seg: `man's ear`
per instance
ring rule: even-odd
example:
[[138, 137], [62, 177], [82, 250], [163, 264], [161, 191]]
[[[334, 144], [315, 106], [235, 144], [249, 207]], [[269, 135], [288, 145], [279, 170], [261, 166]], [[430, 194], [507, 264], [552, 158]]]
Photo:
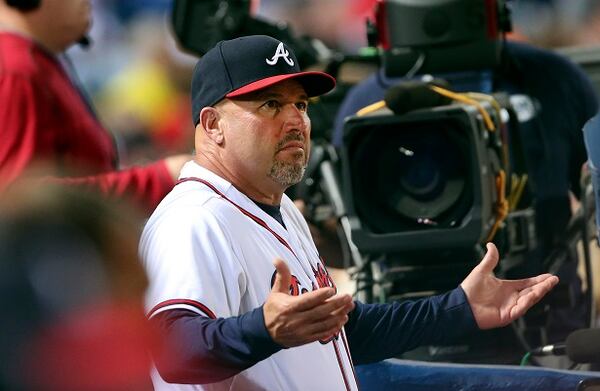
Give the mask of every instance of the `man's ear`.
[[202, 127], [206, 135], [217, 144], [220, 145], [224, 142], [224, 136], [219, 124], [220, 115], [221, 115], [217, 109], [213, 107], [206, 107], [201, 110], [199, 117], [200, 122], [199, 123]]

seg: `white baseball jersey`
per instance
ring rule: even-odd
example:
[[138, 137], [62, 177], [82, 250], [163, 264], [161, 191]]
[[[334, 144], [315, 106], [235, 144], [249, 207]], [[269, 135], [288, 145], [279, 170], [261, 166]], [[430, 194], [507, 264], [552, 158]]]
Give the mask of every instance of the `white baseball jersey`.
[[[144, 230], [140, 246], [141, 255], [150, 281], [146, 303], [147, 312], [150, 317], [160, 312], [176, 308], [191, 310], [202, 316], [226, 318], [243, 314], [264, 304], [271, 289], [271, 282], [275, 272], [273, 260], [278, 257], [286, 261], [293, 276], [292, 291], [297, 294], [333, 284], [320, 259], [304, 218], [289, 198], [284, 195], [280, 206], [285, 228], [226, 180], [193, 162], [188, 162], [181, 171], [181, 178], [199, 177], [204, 183], [190, 180], [179, 184], [167, 195], [150, 218]], [[268, 358], [224, 381], [207, 385], [189, 385], [167, 384], [155, 373], [152, 379], [157, 390], [357, 390], [357, 384], [344, 331], [327, 343], [315, 342], [298, 347], [280, 350]]]

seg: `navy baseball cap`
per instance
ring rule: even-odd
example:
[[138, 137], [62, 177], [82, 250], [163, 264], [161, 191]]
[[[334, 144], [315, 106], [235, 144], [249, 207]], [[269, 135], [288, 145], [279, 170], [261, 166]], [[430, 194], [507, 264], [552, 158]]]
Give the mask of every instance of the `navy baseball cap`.
[[283, 43], [271, 37], [264, 35], [252, 35], [219, 42], [200, 59], [194, 69], [191, 86], [192, 112], [194, 125], [198, 125], [200, 112], [204, 107], [212, 106], [225, 98], [231, 98], [262, 89], [284, 80], [295, 79], [300, 82], [309, 97], [321, 95], [333, 89], [335, 85], [335, 79], [326, 73], [314, 71], [308, 72], [301, 72], [296, 58], [292, 51]]

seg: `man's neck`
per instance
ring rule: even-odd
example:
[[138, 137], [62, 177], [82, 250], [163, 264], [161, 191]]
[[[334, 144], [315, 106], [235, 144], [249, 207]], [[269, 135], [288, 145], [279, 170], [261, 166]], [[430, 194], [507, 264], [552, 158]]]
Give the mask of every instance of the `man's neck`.
[[254, 201], [259, 203], [276, 206], [281, 204], [282, 197], [285, 190], [268, 178], [266, 178], [259, 183], [247, 180], [245, 176], [240, 173], [233, 172], [222, 165], [215, 163], [212, 159], [208, 159], [204, 156], [198, 154], [193, 160], [198, 164], [231, 183], [234, 187]]

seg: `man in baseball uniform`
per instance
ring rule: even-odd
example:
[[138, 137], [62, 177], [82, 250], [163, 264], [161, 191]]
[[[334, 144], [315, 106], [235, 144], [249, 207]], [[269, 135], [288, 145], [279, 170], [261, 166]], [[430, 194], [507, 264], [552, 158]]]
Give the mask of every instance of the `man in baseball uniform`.
[[193, 119], [196, 125], [195, 158], [183, 167], [178, 184], [153, 213], [144, 230], [139, 249], [150, 280], [146, 303], [149, 320], [162, 331], [161, 349], [155, 353], [154, 385], [157, 390], [357, 390], [353, 365], [385, 359], [422, 344], [449, 341], [477, 329], [504, 326], [520, 316], [559, 281], [549, 274], [518, 281], [497, 280], [491, 272], [499, 260], [496, 248], [490, 243], [485, 257], [459, 287], [443, 295], [412, 302], [381, 304], [366, 304], [353, 301], [349, 295], [336, 294], [336, 289], [316, 248], [303, 217], [283, 191], [301, 180], [309, 156], [310, 122], [307, 113], [310, 98], [326, 93], [335, 86], [334, 78], [322, 72], [301, 72], [294, 54], [284, 44], [268, 36], [249, 36], [221, 42], [201, 58], [195, 69], [192, 84]]

